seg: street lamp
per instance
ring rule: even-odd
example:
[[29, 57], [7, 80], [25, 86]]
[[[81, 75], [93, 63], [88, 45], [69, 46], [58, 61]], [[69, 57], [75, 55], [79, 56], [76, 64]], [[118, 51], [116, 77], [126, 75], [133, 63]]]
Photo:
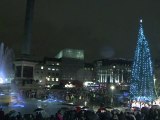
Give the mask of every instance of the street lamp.
[[111, 93], [111, 106], [113, 106], [113, 92], [115, 88], [115, 86], [113, 84], [111, 87], [110, 85]]

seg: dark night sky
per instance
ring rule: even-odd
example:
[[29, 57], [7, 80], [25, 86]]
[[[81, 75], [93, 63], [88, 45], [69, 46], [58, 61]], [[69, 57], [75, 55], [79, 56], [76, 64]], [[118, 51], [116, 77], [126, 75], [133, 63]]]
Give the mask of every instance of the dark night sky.
[[[98, 58], [112, 57], [113, 58], [117, 57], [126, 58], [133, 58], [137, 40], [138, 29], [139, 25], [139, 18], [142, 17], [145, 34], [149, 41], [150, 47], [153, 54], [153, 58], [160, 58], [160, 0], [36, 0], [35, 4], [33, 26], [32, 49], [32, 54], [38, 56], [55, 56], [61, 49], [68, 48], [76, 48], [85, 50], [85, 57], [86, 61], [91, 61]], [[0, 39], [9, 47], [14, 49], [15, 53], [20, 53], [21, 46], [21, 42], [23, 38], [26, 0], [0, 0]]]

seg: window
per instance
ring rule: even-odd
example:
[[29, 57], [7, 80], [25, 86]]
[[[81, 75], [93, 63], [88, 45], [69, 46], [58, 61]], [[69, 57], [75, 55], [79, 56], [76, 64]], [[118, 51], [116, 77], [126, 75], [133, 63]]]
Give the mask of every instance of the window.
[[33, 67], [28, 66], [24, 66], [23, 69], [23, 77], [32, 78], [33, 76]]
[[42, 67], [41, 65], [41, 69], [44, 69], [43, 65]]
[[47, 81], [49, 81], [51, 79], [48, 77], [46, 77]]
[[59, 81], [59, 78], [56, 78], [56, 81]]
[[21, 74], [22, 66], [17, 66], [16, 69], [16, 77], [21, 77]]
[[51, 70], [51, 68], [48, 68], [48, 70]]

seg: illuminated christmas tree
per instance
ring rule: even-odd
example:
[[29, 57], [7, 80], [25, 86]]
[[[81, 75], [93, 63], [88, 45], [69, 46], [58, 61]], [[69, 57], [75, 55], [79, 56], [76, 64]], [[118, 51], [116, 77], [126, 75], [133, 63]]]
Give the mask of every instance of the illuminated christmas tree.
[[151, 56], [149, 47], [148, 42], [145, 37], [143, 30], [142, 24], [142, 20], [140, 20], [140, 26], [138, 36], [138, 40], [133, 63], [131, 78], [130, 91], [130, 96], [132, 100], [140, 101], [142, 102], [151, 101], [155, 100], [156, 96], [155, 92], [154, 83], [153, 70]]

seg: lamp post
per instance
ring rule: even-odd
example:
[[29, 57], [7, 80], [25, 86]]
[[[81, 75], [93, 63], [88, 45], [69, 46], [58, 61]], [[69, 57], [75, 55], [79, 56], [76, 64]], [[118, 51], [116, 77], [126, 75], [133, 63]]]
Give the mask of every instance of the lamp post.
[[116, 87], [112, 85], [110, 86], [111, 92], [111, 106], [113, 106], [113, 92], [115, 88]]

